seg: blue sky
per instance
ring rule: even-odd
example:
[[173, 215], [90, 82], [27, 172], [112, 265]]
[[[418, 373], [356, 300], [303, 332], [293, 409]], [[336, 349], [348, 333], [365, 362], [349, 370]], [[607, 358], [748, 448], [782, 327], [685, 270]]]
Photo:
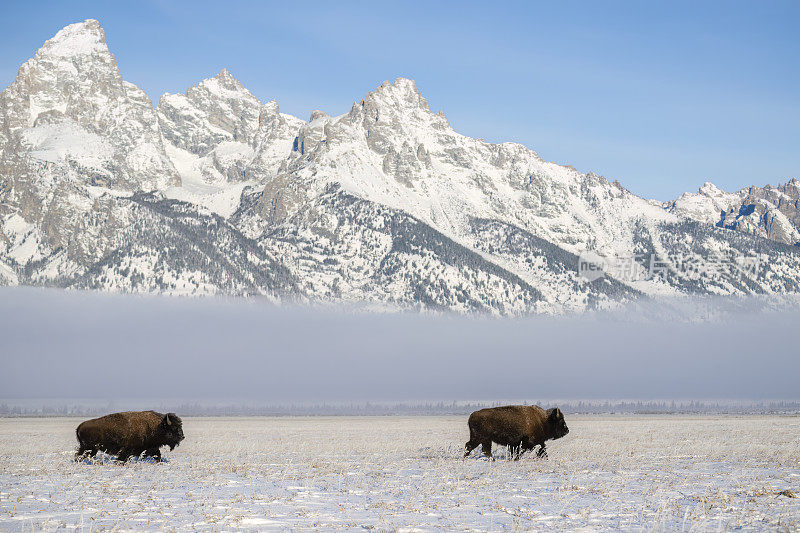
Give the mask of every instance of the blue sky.
[[414, 79], [434, 111], [442, 109], [457, 132], [494, 141], [517, 141], [534, 149], [544, 158], [617, 179], [636, 194], [664, 200], [697, 188], [707, 179], [729, 190], [753, 184], [779, 183], [800, 173], [800, 2], [504, 2], [500, 4], [460, 2], [219, 2], [136, 2], [4, 2], [0, 24], [0, 86], [11, 84], [19, 66], [64, 25], [89, 18], [100, 19], [125, 79], [141, 86], [155, 102], [163, 92], [179, 92], [226, 67], [262, 100], [277, 99], [282, 110], [306, 119], [314, 108], [338, 115], [383, 81], [402, 76]]

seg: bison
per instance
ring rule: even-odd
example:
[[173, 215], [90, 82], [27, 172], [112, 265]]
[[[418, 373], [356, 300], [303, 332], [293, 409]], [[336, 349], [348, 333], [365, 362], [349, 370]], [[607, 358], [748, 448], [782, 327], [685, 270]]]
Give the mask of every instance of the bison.
[[557, 408], [545, 410], [537, 406], [528, 406], [513, 405], [484, 409], [473, 412], [470, 416], [468, 422], [471, 437], [466, 444], [464, 458], [475, 448], [481, 444], [483, 453], [492, 459], [491, 447], [493, 442], [509, 447], [511, 457], [517, 460], [526, 451], [533, 450], [538, 444], [540, 448], [536, 454], [540, 457], [546, 457], [545, 441], [564, 437], [569, 431], [562, 412]]
[[75, 457], [76, 461], [88, 456], [93, 457], [99, 450], [115, 456], [122, 463], [132, 456], [139, 456], [143, 454], [161, 460], [160, 447], [167, 445], [172, 451], [184, 438], [181, 419], [174, 413], [163, 414], [152, 411], [135, 412], [131, 411], [111, 414], [83, 422], [77, 428], [76, 433], [79, 447]]

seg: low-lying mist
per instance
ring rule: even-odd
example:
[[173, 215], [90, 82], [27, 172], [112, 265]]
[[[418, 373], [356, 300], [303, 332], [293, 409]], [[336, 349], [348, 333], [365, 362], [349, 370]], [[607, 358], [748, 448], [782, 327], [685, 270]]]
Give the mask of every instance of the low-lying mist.
[[663, 399], [800, 399], [800, 345], [798, 341], [798, 309], [751, 312], [748, 300], [737, 300], [732, 312], [700, 312], [715, 319], [681, 320], [683, 313], [710, 305], [708, 301], [683, 300], [668, 313], [658, 313], [658, 304], [615, 312], [563, 317], [538, 316], [516, 319], [461, 317], [424, 314], [372, 314], [349, 310], [274, 306], [255, 299], [197, 299], [103, 294], [24, 288], [0, 288], [0, 399], [20, 401], [33, 398], [130, 399], [233, 399], [262, 402], [433, 401], [558, 398]]

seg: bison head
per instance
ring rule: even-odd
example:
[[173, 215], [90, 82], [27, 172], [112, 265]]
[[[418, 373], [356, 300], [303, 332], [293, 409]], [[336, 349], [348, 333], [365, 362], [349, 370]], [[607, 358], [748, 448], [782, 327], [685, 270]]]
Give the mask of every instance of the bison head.
[[168, 445], [172, 451], [185, 438], [182, 428], [182, 420], [174, 413], [168, 413], [162, 418], [161, 425], [164, 436], [164, 444]]
[[563, 437], [570, 432], [566, 424], [563, 414], [558, 407], [547, 410], [548, 416], [548, 425], [551, 431], [552, 438], [557, 439]]

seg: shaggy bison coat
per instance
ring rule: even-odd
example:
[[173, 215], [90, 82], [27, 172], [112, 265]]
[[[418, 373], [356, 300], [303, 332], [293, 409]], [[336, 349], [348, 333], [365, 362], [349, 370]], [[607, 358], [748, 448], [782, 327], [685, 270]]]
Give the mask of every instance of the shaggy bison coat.
[[172, 451], [184, 438], [181, 419], [173, 413], [163, 414], [152, 411], [135, 412], [131, 411], [112, 414], [83, 422], [77, 428], [76, 433], [79, 444], [79, 448], [76, 454], [76, 461], [88, 455], [93, 457], [99, 450], [116, 456], [119, 461], [125, 461], [132, 456], [146, 455], [161, 460], [160, 447], [167, 445]]
[[540, 446], [537, 456], [546, 456], [545, 441], [563, 437], [569, 432], [562, 413], [558, 408], [545, 410], [537, 406], [526, 406], [512, 405], [475, 411], [470, 416], [468, 422], [470, 438], [465, 447], [465, 458], [475, 448], [480, 445], [484, 454], [491, 458], [492, 442], [508, 446], [512, 457], [516, 460], [526, 451], [532, 450], [536, 445]]

